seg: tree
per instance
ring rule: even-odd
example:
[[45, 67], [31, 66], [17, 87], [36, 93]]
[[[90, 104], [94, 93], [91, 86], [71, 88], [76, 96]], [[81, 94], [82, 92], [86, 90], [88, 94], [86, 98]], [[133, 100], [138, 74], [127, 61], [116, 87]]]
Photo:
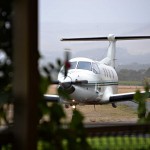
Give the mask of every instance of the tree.
[[12, 80], [13, 76], [12, 57], [12, 20], [12, 1], [10, 0], [1, 0], [0, 3], [0, 119], [4, 119], [6, 123], [7, 122], [6, 115], [4, 112], [3, 104], [8, 103], [12, 101]]

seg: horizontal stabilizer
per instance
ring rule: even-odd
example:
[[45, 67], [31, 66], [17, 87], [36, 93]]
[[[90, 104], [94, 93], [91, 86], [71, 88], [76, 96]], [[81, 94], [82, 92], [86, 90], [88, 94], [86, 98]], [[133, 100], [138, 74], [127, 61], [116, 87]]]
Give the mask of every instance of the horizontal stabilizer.
[[117, 40], [141, 40], [144, 39], [142, 40], [146, 39], [150, 39], [150, 36], [118, 36], [114, 38]]
[[144, 39], [142, 40], [146, 39], [150, 39], [150, 36], [114, 36], [114, 39], [109, 38], [112, 36], [107, 36], [109, 37], [94, 37], [80, 38], [64, 38], [60, 40], [63, 41], [103, 41], [118, 40], [141, 40]]

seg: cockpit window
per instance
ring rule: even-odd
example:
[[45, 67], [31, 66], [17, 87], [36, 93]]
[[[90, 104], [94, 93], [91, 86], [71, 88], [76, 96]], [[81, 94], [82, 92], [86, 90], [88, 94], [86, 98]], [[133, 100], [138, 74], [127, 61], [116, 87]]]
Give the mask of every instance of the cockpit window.
[[82, 69], [91, 71], [91, 63], [89, 62], [79, 61], [78, 64], [77, 69]]
[[77, 64], [76, 60], [75, 62], [70, 62], [70, 68], [68, 69], [75, 69]]
[[[76, 60], [75, 62], [68, 62], [70, 63], [70, 67], [69, 70], [71, 69], [75, 69], [77, 64]], [[63, 65], [60, 71], [62, 73], [66, 72], [64, 71], [64, 67]]]

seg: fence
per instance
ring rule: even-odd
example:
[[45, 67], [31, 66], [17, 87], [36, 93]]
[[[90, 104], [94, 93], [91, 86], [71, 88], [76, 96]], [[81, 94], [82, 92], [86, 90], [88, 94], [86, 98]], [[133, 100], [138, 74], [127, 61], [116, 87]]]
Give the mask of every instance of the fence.
[[[100, 124], [95, 127], [86, 127], [87, 139], [88, 142], [92, 149], [100, 150], [103, 149], [103, 150], [108, 149], [116, 150], [116, 149], [120, 150], [125, 149], [123, 150], [130, 149], [143, 149], [147, 150], [150, 149], [150, 124], [144, 124], [142, 125], [138, 124], [134, 124], [128, 123], [130, 124], [125, 123], [127, 124], [122, 124], [104, 125]], [[0, 131], [0, 149], [12, 149], [12, 147], [14, 140], [12, 131], [13, 127], [9, 127], [11, 128], [5, 128], [1, 130]]]

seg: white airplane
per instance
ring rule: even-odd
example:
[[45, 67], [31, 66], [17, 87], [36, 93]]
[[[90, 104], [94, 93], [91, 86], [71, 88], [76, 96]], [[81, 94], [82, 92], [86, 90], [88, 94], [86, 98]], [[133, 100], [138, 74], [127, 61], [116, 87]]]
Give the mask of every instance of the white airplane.
[[91, 104], [95, 105], [102, 104], [106, 104], [111, 103], [113, 107], [116, 107], [115, 103], [117, 102], [126, 101], [133, 101], [135, 92], [129, 93], [117, 94], [118, 90], [118, 78], [117, 73], [115, 69], [115, 63], [116, 45], [116, 41], [123, 40], [131, 40], [150, 39], [150, 36], [136, 36], [116, 37], [112, 34], [111, 34], [107, 36], [109, 37], [105, 37], [83, 38], [76, 38], [62, 39], [62, 41], [104, 41], [108, 40], [109, 41], [109, 45], [107, 55], [105, 58], [100, 61], [96, 61], [88, 58], [79, 57], [69, 60], [70, 66], [68, 70], [66, 76], [64, 73], [64, 65], [61, 69], [58, 75], [58, 90], [60, 90], [64, 93], [66, 93], [70, 96], [67, 98], [62, 96], [45, 94], [44, 97], [46, 101], [57, 102], [59, 102], [66, 105], [67, 106], [71, 105], [84, 104]]

